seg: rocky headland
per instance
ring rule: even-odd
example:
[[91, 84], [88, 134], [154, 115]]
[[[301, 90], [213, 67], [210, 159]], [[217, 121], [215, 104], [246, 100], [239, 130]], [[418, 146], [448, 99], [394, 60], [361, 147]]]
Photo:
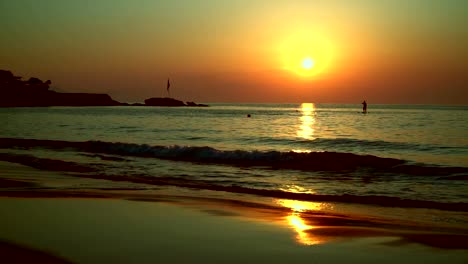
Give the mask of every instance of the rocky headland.
[[0, 107], [36, 107], [59, 106], [172, 106], [207, 106], [207, 105], [190, 102], [185, 103], [182, 101], [171, 98], [152, 98], [146, 99], [144, 104], [138, 103], [130, 104], [126, 103], [122, 103], [112, 99], [108, 94], [80, 93], [63, 93], [50, 90], [50, 86], [52, 82], [48, 80], [44, 82], [38, 78], [32, 77], [26, 81], [21, 80], [23, 77], [14, 76], [10, 71], [0, 70]]
[[209, 105], [202, 104], [198, 104], [193, 102], [189, 102], [185, 103], [182, 101], [175, 99], [166, 97], [164, 98], [151, 98], [147, 99], [144, 101], [146, 106], [169, 106], [173, 107], [182, 106], [192, 106], [205, 107]]

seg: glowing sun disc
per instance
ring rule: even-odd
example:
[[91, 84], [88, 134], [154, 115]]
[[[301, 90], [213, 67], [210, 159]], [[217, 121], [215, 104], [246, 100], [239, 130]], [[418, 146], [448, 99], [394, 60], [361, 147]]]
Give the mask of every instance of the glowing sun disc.
[[281, 43], [278, 50], [281, 58], [282, 59], [283, 69], [293, 72], [300, 76], [307, 78], [315, 78], [325, 72], [328, 72], [334, 56], [335, 50], [334, 46], [328, 39], [317, 33], [303, 32], [299, 32], [299, 33], [292, 35]]
[[311, 69], [314, 65], [314, 61], [310, 58], [306, 57], [308, 58], [306, 58], [302, 61], [302, 65], [304, 69]]

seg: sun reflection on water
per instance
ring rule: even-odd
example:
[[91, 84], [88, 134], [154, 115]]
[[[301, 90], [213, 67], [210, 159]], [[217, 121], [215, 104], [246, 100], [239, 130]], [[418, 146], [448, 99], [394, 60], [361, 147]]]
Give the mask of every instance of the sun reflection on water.
[[309, 202], [294, 200], [283, 199], [279, 199], [278, 201], [277, 199], [277, 203], [284, 207], [291, 209], [294, 213], [298, 213], [308, 211], [317, 211], [323, 209], [323, 203]]
[[315, 130], [314, 127], [315, 121], [316, 123], [315, 116], [315, 105], [312, 103], [303, 103], [301, 106], [301, 110], [302, 116], [300, 117], [301, 123], [301, 124], [298, 131], [297, 132], [298, 137], [305, 138], [303, 139], [311, 140], [315, 139], [314, 134]]
[[280, 190], [287, 192], [296, 193], [307, 193], [312, 194], [316, 192], [310, 189], [307, 189], [297, 185], [285, 185], [284, 187], [280, 187]]
[[316, 228], [312, 225], [307, 224], [305, 220], [301, 217], [301, 213], [308, 211], [320, 210], [323, 209], [324, 205], [323, 203], [308, 202], [293, 200], [282, 199], [278, 199], [276, 202], [280, 205], [287, 208], [291, 209], [291, 212], [286, 218], [287, 223], [292, 227], [297, 234], [296, 238], [299, 243], [306, 245], [315, 245], [324, 243], [325, 241], [323, 238], [312, 235], [314, 234], [309, 230]]

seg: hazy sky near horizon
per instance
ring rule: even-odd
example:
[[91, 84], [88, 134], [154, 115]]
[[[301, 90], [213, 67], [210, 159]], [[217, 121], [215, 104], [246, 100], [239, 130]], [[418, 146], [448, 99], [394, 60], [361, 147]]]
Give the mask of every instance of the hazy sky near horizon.
[[0, 1], [0, 69], [11, 70], [15, 75], [52, 80], [54, 89], [62, 91], [107, 93], [119, 101], [140, 102], [149, 97], [166, 96], [166, 79], [171, 78], [171, 96], [186, 101], [209, 102], [303, 102], [360, 103], [363, 99], [377, 103], [468, 104], [468, 1], [460, 0], [393, 0], [318, 1], [308, 0], [190, 0], [170, 1], [140, 0], [136, 1], [118, 0], [69, 1], [57, 0], [17, 0], [13, 1]]

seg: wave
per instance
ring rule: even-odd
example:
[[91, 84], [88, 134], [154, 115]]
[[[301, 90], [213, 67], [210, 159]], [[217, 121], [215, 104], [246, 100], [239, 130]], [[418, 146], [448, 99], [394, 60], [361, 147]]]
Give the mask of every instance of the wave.
[[28, 155], [22, 155], [12, 154], [0, 153], [0, 160], [10, 162], [17, 163], [35, 168], [42, 170], [53, 171], [72, 172], [85, 173], [89, 173], [96, 172], [97, 169], [87, 166], [83, 165], [73, 162], [59, 160], [46, 158], [39, 158], [34, 156]]
[[180, 146], [151, 146], [146, 144], [94, 141], [76, 142], [56, 140], [23, 139], [11, 138], [0, 138], [0, 148], [33, 148], [37, 147], [60, 150], [72, 149], [78, 151], [96, 154], [105, 154], [118, 155], [126, 157], [142, 157], [163, 159], [168, 160], [215, 164], [222, 164], [247, 167], [265, 167], [273, 169], [291, 169], [309, 171], [353, 171], [363, 169], [370, 172], [378, 172], [428, 176], [444, 176], [464, 174], [468, 173], [468, 167], [449, 167], [433, 166], [425, 164], [410, 164], [406, 161], [400, 159], [379, 157], [371, 155], [361, 155], [343, 152], [316, 152], [306, 153], [271, 151], [222, 150], [210, 147]]
[[315, 147], [332, 148], [358, 148], [362, 149], [385, 150], [391, 149], [394, 150], [400, 150], [423, 151], [437, 151], [435, 152], [444, 151], [450, 152], [457, 151], [466, 151], [466, 147], [454, 146], [448, 146], [432, 144], [421, 144], [405, 142], [394, 142], [379, 140], [368, 140], [348, 138], [317, 138], [317, 139], [303, 143], [308, 143]]
[[409, 149], [415, 150], [428, 151], [437, 149], [452, 148], [450, 147], [441, 146], [425, 145], [417, 144], [413, 143], [399, 142], [393, 142], [378, 140], [364, 140], [348, 138], [319, 138], [312, 141], [313, 145], [328, 147], [334, 146], [337, 147], [361, 147], [365, 148], [390, 149], [406, 150]]
[[304, 139], [295, 139], [279, 138], [263, 137], [249, 138], [242, 138], [243, 142], [253, 143], [294, 146], [299, 147], [307, 147], [315, 149], [322, 149], [351, 150], [369, 150], [386, 151], [390, 150], [405, 151], [433, 152], [436, 153], [468, 153], [468, 146], [449, 146], [434, 144], [421, 144], [405, 142], [394, 142], [379, 140], [369, 140], [349, 138], [317, 138], [312, 140]]
[[232, 185], [228, 186], [220, 185], [202, 180], [195, 180], [183, 178], [169, 177], [155, 177], [144, 175], [134, 176], [114, 175], [110, 175], [89, 166], [78, 164], [79, 163], [43, 158], [38, 158], [30, 155], [12, 154], [0, 153], [0, 160], [18, 163], [40, 169], [49, 170], [71, 172], [77, 172], [82, 174], [71, 174], [72, 176], [115, 181], [122, 181], [143, 184], [163, 186], [173, 186], [185, 188], [199, 189], [253, 195], [283, 199], [288, 199], [315, 202], [332, 202], [349, 203], [369, 205], [374, 205], [386, 207], [417, 208], [436, 209], [450, 211], [455, 211], [468, 212], [468, 203], [464, 202], [442, 202], [411, 199], [380, 195], [351, 195], [349, 194], [337, 195], [302, 193], [297, 193], [280, 190], [262, 189]]

